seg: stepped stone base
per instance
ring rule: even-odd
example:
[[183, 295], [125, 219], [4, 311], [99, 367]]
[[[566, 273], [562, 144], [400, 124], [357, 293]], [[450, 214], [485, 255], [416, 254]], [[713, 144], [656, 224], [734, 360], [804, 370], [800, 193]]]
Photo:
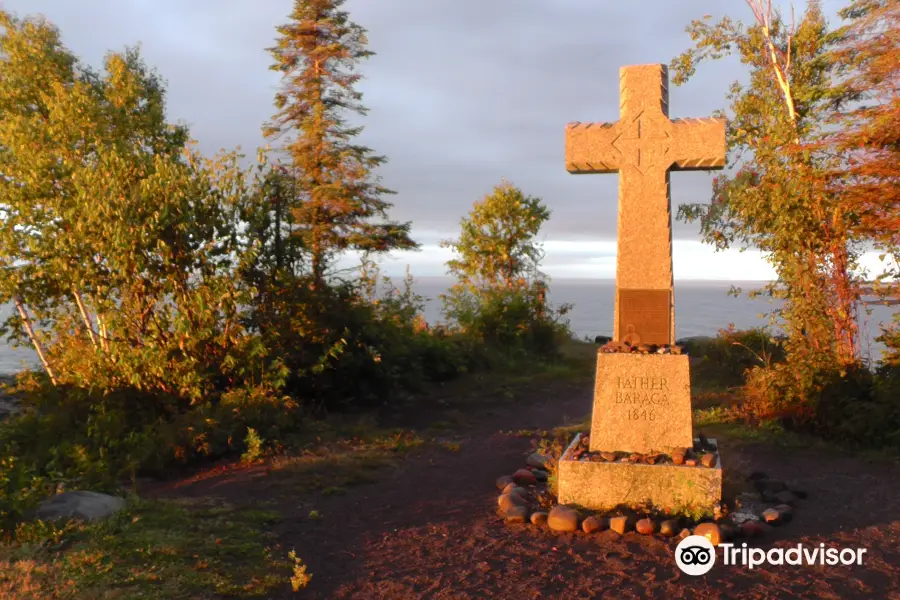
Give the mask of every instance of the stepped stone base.
[[582, 437], [578, 434], [559, 462], [558, 473], [558, 504], [575, 505], [591, 510], [606, 511], [620, 505], [650, 504], [654, 508], [670, 513], [711, 514], [722, 499], [722, 471], [721, 450], [716, 465], [710, 468], [667, 464], [654, 465], [622, 462], [596, 462], [567, 459], [572, 448], [576, 447]]

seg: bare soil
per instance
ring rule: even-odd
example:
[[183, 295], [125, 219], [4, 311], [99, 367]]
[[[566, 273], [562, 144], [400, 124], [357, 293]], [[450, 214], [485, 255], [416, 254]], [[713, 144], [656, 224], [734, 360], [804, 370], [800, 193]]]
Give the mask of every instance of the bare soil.
[[[461, 447], [457, 453], [432, 445], [401, 461], [395, 469], [380, 470], [374, 483], [351, 487], [346, 495], [296, 494], [254, 471], [224, 472], [192, 483], [157, 487], [154, 496], [213, 496], [241, 506], [258, 507], [271, 503], [284, 517], [274, 528], [284, 550], [294, 548], [314, 575], [308, 588], [298, 596], [286, 588], [283, 597], [367, 599], [560, 598], [665, 598], [669, 599], [742, 598], [900, 598], [900, 467], [888, 461], [870, 461], [846, 454], [745, 444], [728, 447], [728, 440], [720, 440], [726, 468], [739, 475], [759, 470], [808, 491], [810, 497], [797, 507], [795, 519], [753, 546], [831, 545], [867, 549], [862, 566], [768, 566], [755, 568], [716, 566], [705, 577], [682, 575], [673, 561], [674, 541], [631, 533], [621, 537], [612, 532], [559, 534], [529, 525], [506, 526], [496, 514], [495, 479], [522, 466], [534, 438], [508, 432], [548, 428], [580, 421], [591, 411], [591, 387], [584, 385], [547, 384], [519, 394], [509, 403], [479, 414], [478, 425], [455, 432]], [[314, 508], [323, 518], [308, 519]]]

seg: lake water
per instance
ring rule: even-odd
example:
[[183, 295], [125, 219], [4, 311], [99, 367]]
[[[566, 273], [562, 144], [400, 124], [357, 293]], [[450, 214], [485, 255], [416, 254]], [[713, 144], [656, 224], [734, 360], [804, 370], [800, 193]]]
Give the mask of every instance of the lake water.
[[[756, 282], [675, 281], [675, 319], [676, 337], [713, 336], [721, 329], [731, 324], [740, 329], [766, 325], [769, 321], [761, 315], [777, 308], [782, 303], [764, 298], [749, 299], [745, 293], [737, 297], [727, 295], [732, 285], [747, 291], [761, 288], [764, 284]], [[568, 316], [572, 330], [580, 338], [586, 336], [592, 339], [597, 335], [612, 335], [615, 286], [614, 280], [554, 279], [550, 283], [549, 299], [552, 304], [570, 303], [574, 305]], [[873, 341], [881, 333], [877, 324], [890, 322], [895, 307], [873, 306], [871, 315], [860, 312], [863, 354], [871, 356], [874, 361], [881, 357], [882, 346]], [[439, 295], [446, 290], [450, 282], [446, 277], [423, 278], [416, 280], [415, 290], [430, 299], [424, 311], [429, 323], [441, 319]]]
[[[779, 305], [764, 298], [750, 299], [743, 295], [737, 298], [727, 295], [732, 284], [749, 291], [762, 286], [758, 282], [675, 281], [676, 337], [711, 335], [733, 323], [739, 330], [768, 323], [761, 315]], [[572, 330], [580, 338], [612, 334], [615, 284], [613, 280], [570, 280], [558, 279], [551, 282], [549, 300], [554, 304], [570, 303], [574, 305], [568, 316]], [[873, 341], [880, 333], [878, 324], [890, 322], [895, 307], [873, 306], [871, 315], [867, 316], [861, 311], [863, 355], [876, 360], [880, 357], [882, 347]], [[441, 320], [441, 304], [438, 296], [449, 287], [450, 280], [442, 277], [423, 277], [416, 280], [415, 291], [428, 299], [424, 312], [427, 320], [433, 323]], [[33, 366], [38, 364], [36, 356], [30, 348], [15, 349], [4, 343], [0, 343], [0, 375], [19, 371], [23, 365]], [[9, 306], [1, 306], [0, 319], [5, 319], [13, 309]]]

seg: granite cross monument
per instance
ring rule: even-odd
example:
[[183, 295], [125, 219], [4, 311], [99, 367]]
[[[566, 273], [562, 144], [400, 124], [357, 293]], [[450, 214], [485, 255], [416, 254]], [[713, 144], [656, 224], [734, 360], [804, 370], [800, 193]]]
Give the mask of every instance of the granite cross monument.
[[626, 503], [649, 502], [662, 510], [711, 509], [721, 498], [721, 464], [717, 453], [706, 468], [655, 459], [646, 463], [642, 457], [692, 453], [695, 443], [692, 430], [689, 363], [688, 356], [669, 352], [675, 338], [673, 288], [670, 170], [720, 170], [725, 164], [725, 121], [720, 119], [668, 119], [668, 74], [665, 65], [626, 66], [620, 70], [620, 120], [615, 123], [571, 123], [566, 130], [566, 169], [572, 173], [619, 173], [617, 277], [614, 324], [613, 352], [598, 353], [592, 422], [589, 443], [590, 457], [574, 450], [582, 442], [577, 438], [560, 460], [559, 469], [559, 501], [602, 510]]
[[670, 208], [669, 171], [674, 170], [703, 170], [720, 169], [725, 165], [724, 120], [711, 118], [668, 119], [668, 73], [664, 65], [627, 66], [620, 70], [620, 120], [615, 123], [570, 123], [566, 131], [566, 169], [573, 174], [619, 172], [617, 271], [616, 276], [617, 286], [614, 314], [614, 341], [623, 341], [630, 334], [630, 341], [651, 344], [674, 344], [674, 321], [671, 212]]

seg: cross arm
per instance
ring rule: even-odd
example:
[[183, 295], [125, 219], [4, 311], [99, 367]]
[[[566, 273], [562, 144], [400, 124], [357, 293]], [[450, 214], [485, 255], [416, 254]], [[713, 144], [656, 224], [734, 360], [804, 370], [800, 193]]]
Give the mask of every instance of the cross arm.
[[688, 171], [693, 170], [714, 170], [722, 169], [725, 165], [725, 132], [726, 120], [719, 118], [687, 118], [672, 120], [672, 131], [675, 144], [675, 152], [673, 158], [672, 170]]
[[567, 172], [575, 174], [606, 173], [613, 173], [619, 171], [620, 155], [614, 148], [612, 144], [619, 134], [617, 123], [590, 123], [574, 122], [567, 125], [565, 139], [565, 164]]

